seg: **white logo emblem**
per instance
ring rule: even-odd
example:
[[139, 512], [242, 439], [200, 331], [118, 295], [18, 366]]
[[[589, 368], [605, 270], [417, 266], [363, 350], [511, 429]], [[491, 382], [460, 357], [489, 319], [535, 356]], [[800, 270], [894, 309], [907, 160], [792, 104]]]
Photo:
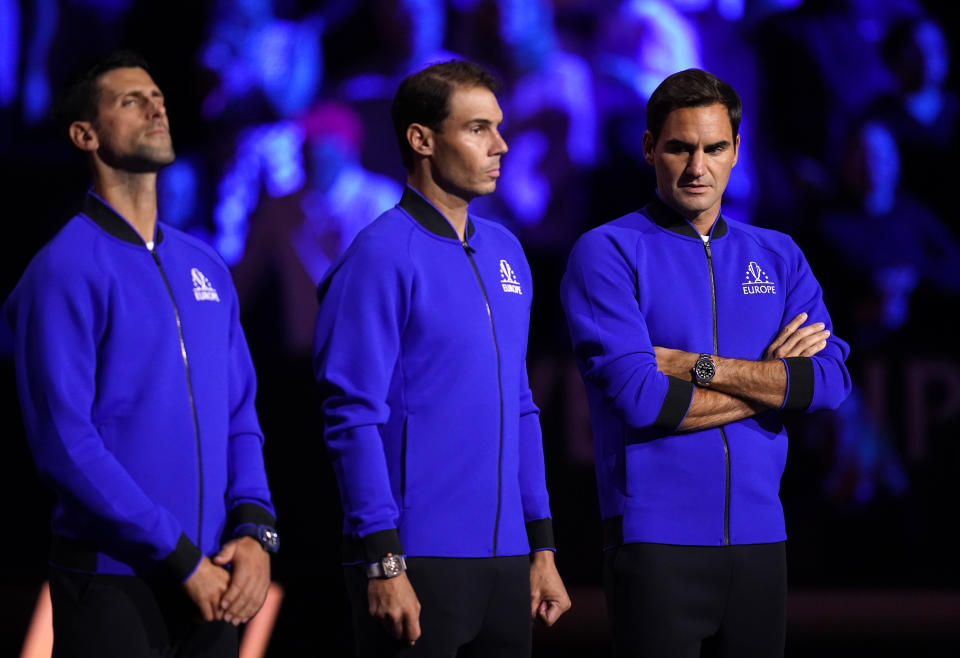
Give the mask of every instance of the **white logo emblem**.
[[521, 287], [515, 276], [514, 271], [506, 260], [502, 259], [501, 258], [500, 263], [501, 284], [504, 292], [509, 292], [518, 294], [522, 294]]
[[771, 281], [765, 271], [755, 262], [751, 261], [747, 268], [742, 286], [743, 294], [747, 295], [756, 294], [776, 294], [776, 290], [775, 283]]
[[191, 268], [191, 275], [194, 295], [197, 301], [215, 301], [219, 303], [220, 299], [216, 290], [202, 272], [195, 268]]

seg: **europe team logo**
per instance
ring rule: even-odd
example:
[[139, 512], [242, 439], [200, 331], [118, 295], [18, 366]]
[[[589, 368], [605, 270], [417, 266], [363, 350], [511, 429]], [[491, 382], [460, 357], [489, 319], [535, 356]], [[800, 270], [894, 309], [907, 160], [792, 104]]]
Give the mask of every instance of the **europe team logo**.
[[196, 268], [191, 268], [191, 277], [193, 285], [193, 292], [197, 301], [215, 301], [219, 303], [220, 299], [216, 290], [204, 274]]
[[743, 295], [760, 294], [776, 294], [776, 287], [774, 282], [770, 281], [769, 277], [756, 261], [750, 261], [745, 274], [745, 278], [742, 284]]
[[522, 294], [522, 290], [519, 281], [517, 281], [514, 270], [505, 259], [500, 259], [500, 267], [501, 283], [503, 291], [519, 294]]

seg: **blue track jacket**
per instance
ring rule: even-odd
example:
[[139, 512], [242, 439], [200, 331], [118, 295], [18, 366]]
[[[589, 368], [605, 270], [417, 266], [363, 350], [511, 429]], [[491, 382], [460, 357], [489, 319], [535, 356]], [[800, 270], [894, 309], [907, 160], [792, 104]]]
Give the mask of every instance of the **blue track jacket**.
[[765, 543], [785, 540], [784, 518], [778, 494], [787, 451], [787, 437], [777, 409], [717, 428], [683, 433], [676, 431], [686, 414], [693, 394], [693, 384], [658, 372], [653, 347], [658, 346], [758, 361], [781, 328], [802, 311], [809, 313], [808, 323], [822, 321], [831, 332], [825, 349], [813, 357], [784, 359], [789, 381], [783, 408], [809, 411], [837, 407], [850, 392], [851, 382], [844, 363], [850, 348], [834, 335], [820, 288], [798, 246], [787, 235], [718, 217], [706, 246], [693, 226], [658, 199], [646, 207], [584, 234], [574, 246], [560, 290], [578, 363], [586, 385], [590, 405], [599, 496], [607, 547], [630, 542], [706, 545]]
[[159, 222], [152, 252], [133, 228], [100, 198], [90, 192], [84, 206], [34, 258], [3, 308], [13, 331], [18, 388], [30, 447], [40, 474], [56, 492], [51, 563], [74, 571], [145, 575], [157, 570], [181, 581], [191, 575], [203, 556], [215, 554], [237, 525], [250, 522], [274, 525], [274, 514], [264, 470], [262, 436], [254, 406], [256, 383], [251, 359], [239, 321], [238, 305], [229, 271], [218, 255], [204, 243]]
[[387, 553], [443, 557], [483, 557], [518, 555], [553, 546], [538, 413], [529, 388], [525, 362], [532, 288], [530, 272], [519, 242], [504, 227], [470, 216], [463, 245], [446, 218], [417, 192], [408, 187], [399, 204], [366, 227], [320, 282], [314, 370], [322, 391], [325, 435], [344, 505], [345, 562], [373, 561]]

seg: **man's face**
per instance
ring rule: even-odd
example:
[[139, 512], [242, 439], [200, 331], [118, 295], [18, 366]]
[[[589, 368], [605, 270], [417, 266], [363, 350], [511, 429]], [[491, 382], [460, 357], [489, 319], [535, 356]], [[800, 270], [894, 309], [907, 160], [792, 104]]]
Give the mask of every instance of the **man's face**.
[[103, 162], [116, 169], [137, 173], [154, 172], [173, 162], [175, 157], [162, 93], [147, 72], [140, 68], [120, 68], [109, 71], [99, 78], [100, 97], [97, 108], [97, 116], [92, 125], [98, 141], [96, 153]]
[[649, 131], [644, 135], [644, 158], [655, 168], [658, 192], [663, 201], [690, 221], [704, 220], [712, 222], [719, 213], [722, 195], [727, 184], [731, 171], [737, 160], [739, 137], [734, 138], [727, 108], [718, 102], [710, 106], [679, 108], [669, 113], [656, 143]]
[[493, 192], [500, 173], [501, 156], [509, 149], [498, 129], [503, 119], [502, 112], [494, 94], [485, 87], [456, 88], [450, 96], [450, 114], [443, 123], [440, 131], [434, 133], [435, 142], [431, 158], [433, 177], [441, 188], [466, 200]]

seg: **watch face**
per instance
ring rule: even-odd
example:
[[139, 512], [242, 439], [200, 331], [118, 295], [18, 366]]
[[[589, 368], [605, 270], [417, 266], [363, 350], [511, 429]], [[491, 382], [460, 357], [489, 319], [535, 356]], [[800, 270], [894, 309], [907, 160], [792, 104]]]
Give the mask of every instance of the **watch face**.
[[381, 559], [381, 564], [384, 577], [391, 578], [398, 576], [403, 572], [403, 563], [400, 556], [388, 556]]
[[261, 544], [271, 552], [275, 552], [279, 545], [279, 535], [275, 530], [268, 528], [263, 528], [260, 535]]
[[694, 372], [698, 383], [709, 383], [712, 379], [715, 373], [715, 367], [712, 359], [708, 356], [704, 356], [699, 358], [694, 367]]

